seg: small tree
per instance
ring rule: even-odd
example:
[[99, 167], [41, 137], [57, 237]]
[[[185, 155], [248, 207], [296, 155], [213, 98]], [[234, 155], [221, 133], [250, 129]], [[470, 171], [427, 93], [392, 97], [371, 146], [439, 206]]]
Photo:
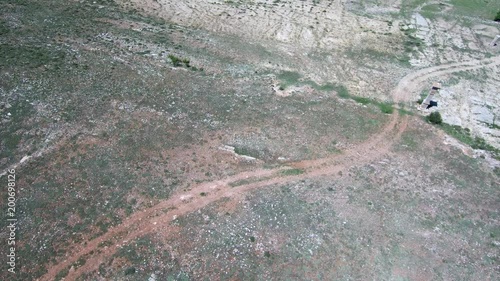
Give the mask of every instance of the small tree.
[[500, 22], [500, 10], [496, 15], [494, 19], [494, 21], [496, 21]]
[[439, 112], [435, 111], [437, 112], [432, 112], [427, 118], [427, 120], [433, 124], [441, 124], [442, 122], [442, 118]]

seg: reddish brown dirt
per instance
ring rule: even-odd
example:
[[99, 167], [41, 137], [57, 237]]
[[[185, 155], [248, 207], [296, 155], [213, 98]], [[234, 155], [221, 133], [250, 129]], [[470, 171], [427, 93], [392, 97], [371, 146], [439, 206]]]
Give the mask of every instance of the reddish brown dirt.
[[[133, 214], [119, 225], [109, 229], [107, 233], [73, 249], [66, 258], [49, 268], [47, 273], [40, 278], [40, 280], [54, 280], [57, 273], [71, 266], [82, 256], [86, 256], [86, 263], [74, 270], [70, 270], [65, 280], [74, 280], [83, 273], [95, 271], [104, 260], [114, 254], [119, 246], [138, 237], [153, 232], [168, 236], [172, 227], [170, 223], [175, 217], [187, 214], [204, 207], [211, 203], [221, 199], [238, 197], [247, 192], [257, 188], [273, 185], [277, 185], [310, 177], [325, 175], [336, 175], [350, 167], [369, 162], [389, 152], [394, 142], [398, 140], [406, 128], [409, 118], [396, 113], [391, 116], [390, 120], [380, 133], [369, 140], [338, 155], [327, 158], [289, 163], [289, 167], [302, 168], [305, 172], [299, 175], [286, 176], [281, 173], [286, 167], [271, 169], [259, 169], [238, 174], [219, 181], [199, 184], [185, 194], [175, 194], [170, 198], [152, 207]], [[392, 95], [395, 102], [406, 101], [429, 79], [435, 77], [459, 71], [468, 70], [500, 64], [500, 56], [487, 59], [432, 67], [420, 70], [404, 77], [393, 91]], [[231, 187], [230, 183], [250, 178], [263, 180]], [[105, 242], [111, 242], [107, 248], [100, 248], [99, 244]], [[199, 196], [203, 191], [207, 196]]]

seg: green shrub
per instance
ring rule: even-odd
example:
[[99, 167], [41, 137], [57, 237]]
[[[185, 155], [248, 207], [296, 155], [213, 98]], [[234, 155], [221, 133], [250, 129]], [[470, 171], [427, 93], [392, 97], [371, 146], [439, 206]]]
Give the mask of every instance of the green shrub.
[[351, 98], [355, 101], [364, 105], [370, 104], [371, 102], [371, 100], [370, 99], [365, 97], [354, 96]]
[[172, 63], [175, 67], [180, 66], [181, 60], [181, 59], [173, 55], [168, 55], [168, 57], [171, 61]]
[[494, 19], [494, 21], [496, 21], [500, 22], [500, 10], [496, 15]]
[[377, 105], [383, 113], [390, 114], [392, 114], [394, 110], [391, 104], [385, 103], [379, 102], [381, 103], [377, 103]]
[[57, 273], [56, 277], [55, 275], [55, 280], [57, 281], [62, 280], [68, 275], [69, 271], [70, 268], [68, 267], [64, 269]]
[[432, 112], [427, 118], [428, 121], [433, 124], [441, 124], [442, 122], [442, 118], [439, 112]]
[[190, 62], [190, 60], [186, 58], [180, 58], [171, 54], [167, 56], [171, 61], [174, 66], [176, 67], [181, 66], [182, 62], [187, 68], [191, 67]]
[[350, 95], [348, 90], [345, 86], [341, 85], [338, 85], [335, 90], [336, 90], [336, 93], [337, 91], [339, 97], [342, 98], [350, 98]]
[[125, 275], [130, 275], [135, 273], [136, 271], [136, 269], [134, 267], [130, 267], [125, 270]]
[[494, 174], [495, 174], [500, 177], [500, 167], [495, 167], [494, 170]]

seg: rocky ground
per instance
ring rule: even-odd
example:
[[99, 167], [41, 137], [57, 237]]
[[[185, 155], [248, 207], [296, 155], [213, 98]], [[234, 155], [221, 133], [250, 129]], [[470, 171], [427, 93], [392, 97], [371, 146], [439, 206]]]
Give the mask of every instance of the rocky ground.
[[[60, 2], [52, 0], [11, 0], [0, 3], [0, 134], [0, 178], [4, 183], [9, 169], [17, 169], [17, 280], [496, 280], [500, 274], [499, 173], [498, 151], [500, 144], [498, 127], [500, 48], [487, 45], [500, 30], [499, 24], [490, 20], [498, 8], [494, 1], [345, 0], [168, 1], [105, 0]], [[437, 108], [417, 111], [417, 100], [425, 96], [433, 82], [441, 82]], [[434, 127], [423, 117], [437, 109], [446, 124]], [[8, 238], [3, 215], [0, 236]], [[7, 280], [14, 276], [4, 270], [0, 278]], [[7, 190], [1, 189], [1, 198], [7, 198]]]

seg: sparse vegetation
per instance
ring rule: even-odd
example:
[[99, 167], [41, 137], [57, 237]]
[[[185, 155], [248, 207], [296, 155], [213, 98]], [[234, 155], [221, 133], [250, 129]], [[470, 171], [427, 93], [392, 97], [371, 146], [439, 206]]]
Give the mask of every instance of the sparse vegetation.
[[414, 29], [405, 29], [403, 31], [406, 36], [406, 40], [404, 42], [404, 49], [406, 53], [411, 53], [421, 48], [423, 43], [421, 39], [415, 36], [416, 30]]
[[299, 175], [304, 173], [304, 170], [300, 169], [286, 169], [288, 170], [284, 170], [280, 173], [282, 173], [282, 175], [288, 176], [295, 175]]
[[499, 159], [500, 155], [500, 150], [487, 143], [483, 138], [476, 136], [472, 136], [470, 129], [461, 127], [456, 125], [452, 125], [442, 122], [440, 114], [439, 116], [435, 115], [433, 118], [434, 122], [430, 121], [430, 116], [428, 117], [430, 122], [434, 124], [439, 125], [439, 127], [443, 129], [446, 133], [460, 141], [470, 146], [474, 149], [479, 149], [491, 152], [495, 158]]
[[173, 65], [174, 67], [178, 67], [182, 65], [183, 63], [187, 68], [191, 67], [190, 64], [190, 60], [186, 58], [180, 58], [174, 55], [170, 54], [168, 57]]
[[59, 272], [58, 272], [55, 278], [56, 281], [62, 280], [68, 275], [69, 271], [70, 268], [67, 268], [63, 270]]
[[335, 87], [335, 91], [336, 91], [338, 96], [341, 98], [349, 98], [351, 97], [347, 88], [346, 87], [342, 85], [339, 85]]
[[388, 114], [392, 114], [394, 111], [393, 107], [390, 103], [377, 101], [373, 99], [365, 97], [355, 96], [350, 95], [346, 87], [345, 87], [341, 85], [335, 87], [338, 96], [345, 99], [349, 98], [357, 102], [358, 103], [365, 105], [372, 104], [376, 105], [381, 111], [382, 112]]
[[235, 146], [234, 151], [236, 154], [241, 155], [253, 157], [255, 157], [257, 156], [257, 152], [255, 150], [247, 148], [248, 147], [239, 146]]
[[[243, 38], [222, 32], [213, 32], [203, 24], [205, 9], [197, 10], [196, 28], [150, 16], [142, 1], [96, 1], [10, 0], [0, 3], [0, 120], [0, 165], [3, 171], [15, 165], [18, 176], [17, 220], [24, 226], [18, 230], [19, 280], [61, 279], [94, 280], [250, 280], [261, 278], [287, 280], [314, 278], [323, 280], [366, 279], [367, 274], [380, 281], [408, 277], [389, 275], [399, 268], [425, 268], [430, 279], [440, 279], [440, 271], [447, 271], [447, 279], [490, 279], [495, 276], [496, 259], [487, 252], [499, 233], [487, 218], [495, 217], [494, 209], [475, 206], [496, 206], [498, 169], [484, 171], [481, 160], [463, 157], [454, 151], [433, 146], [433, 153], [415, 153], [429, 150], [422, 138], [402, 132], [401, 152], [390, 145], [399, 144], [393, 131], [403, 127], [405, 120], [422, 122], [414, 118], [383, 115], [394, 111], [392, 103], [379, 101], [402, 74], [412, 70], [394, 61], [405, 39], [408, 49], [427, 48], [410, 32], [406, 39], [390, 27], [407, 19], [375, 7], [381, 1], [354, 1], [366, 6], [358, 20], [365, 28], [363, 57], [348, 57], [334, 40], [343, 40], [350, 25], [332, 29], [327, 18], [335, 17], [335, 1], [239, 1], [226, 1], [226, 6], [216, 1], [195, 1], [189, 5], [237, 9], [239, 14], [215, 12], [213, 24], [242, 20], [251, 24], [252, 18], [287, 20], [293, 28], [282, 29], [279, 44], [271, 44], [278, 36], [259, 41], [265, 34], [251, 32]], [[498, 152], [485, 141], [444, 123], [441, 127], [477, 148]], [[419, 233], [429, 233], [440, 230], [440, 252], [413, 246], [426, 245]], [[308, 47], [296, 43], [295, 29], [321, 36], [324, 43], [312, 38]], [[358, 88], [370, 90], [369, 97], [352, 96], [348, 89], [358, 92], [357, 82], [373, 80], [376, 84]], [[271, 84], [281, 89], [298, 88], [292, 96], [275, 96]], [[401, 4], [419, 8], [423, 0], [408, 0]], [[458, 254], [448, 238], [463, 242]], [[233, 144], [235, 153], [258, 158], [235, 156], [223, 144]], [[54, 267], [60, 271], [48, 278], [39, 278]], [[295, 16], [285, 19], [284, 9], [293, 9]], [[179, 5], [180, 1], [163, 1], [162, 5]], [[302, 26], [301, 13], [307, 16], [308, 22]], [[372, 144], [379, 138], [384, 150]], [[380, 131], [392, 134], [371, 138]], [[390, 119], [397, 128], [384, 127]], [[384, 214], [384, 227], [380, 227], [380, 214]], [[199, 64], [209, 65], [205, 74]], [[94, 249], [82, 255], [80, 249]], [[186, 12], [175, 17], [178, 23]], [[5, 213], [0, 227], [5, 229]], [[302, 29], [315, 23], [313, 30]], [[404, 53], [400, 60], [409, 62]], [[498, 128], [493, 118], [492, 129]]]
[[365, 97], [355, 96], [351, 96], [351, 99], [355, 101], [364, 105], [370, 104], [373, 101], [370, 99]]

